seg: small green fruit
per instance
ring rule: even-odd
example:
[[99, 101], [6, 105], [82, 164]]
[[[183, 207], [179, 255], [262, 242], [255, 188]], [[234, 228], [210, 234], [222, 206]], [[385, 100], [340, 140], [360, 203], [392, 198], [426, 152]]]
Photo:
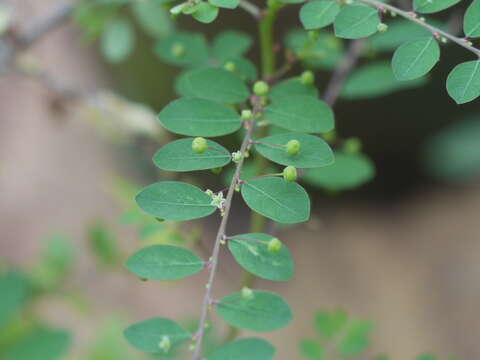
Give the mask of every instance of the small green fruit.
[[251, 110], [247, 109], [243, 110], [242, 109], [241, 116], [242, 120], [249, 121], [253, 119], [253, 114]]
[[319, 38], [319, 31], [317, 30], [312, 30], [308, 32], [308, 36], [310, 40], [315, 41]]
[[260, 96], [266, 96], [269, 92], [269, 85], [264, 81], [256, 81], [253, 87], [253, 91], [255, 95]]
[[331, 143], [336, 141], [337, 135], [335, 130], [332, 130], [323, 134], [322, 135], [323, 139], [326, 141]]
[[302, 73], [300, 77], [301, 82], [305, 85], [310, 85], [314, 84], [315, 78], [314, 74], [312, 71], [308, 70]]
[[281, 250], [282, 246], [282, 242], [277, 238], [272, 238], [268, 243], [268, 251], [272, 253], [275, 253]]
[[224, 69], [230, 72], [234, 72], [236, 71], [236, 67], [235, 63], [234, 63], [230, 61], [224, 64]]
[[208, 146], [206, 139], [202, 137], [197, 137], [193, 139], [192, 144], [192, 150], [196, 153], [200, 154], [205, 152], [207, 150]]
[[293, 182], [297, 180], [297, 171], [295, 167], [291, 166], [288, 166], [284, 168], [283, 172], [283, 176], [286, 181]]
[[247, 287], [243, 287], [241, 291], [242, 297], [242, 298], [247, 299], [251, 299], [253, 296], [254, 295], [252, 289], [251, 289]]
[[232, 158], [233, 162], [238, 163], [243, 159], [243, 155], [241, 151], [237, 151], [232, 153]]
[[212, 167], [211, 172], [217, 175], [220, 174], [223, 168], [222, 167], [216, 167], [218, 168], [213, 168]]
[[297, 155], [300, 151], [301, 145], [299, 141], [295, 139], [289, 140], [286, 146], [286, 150], [289, 155]]
[[171, 49], [172, 53], [175, 57], [180, 57], [184, 55], [186, 50], [183, 44], [179, 43], [174, 43]]
[[353, 137], [345, 140], [343, 147], [343, 148], [345, 152], [351, 154], [355, 154], [360, 152], [362, 148], [361, 140], [355, 137]]

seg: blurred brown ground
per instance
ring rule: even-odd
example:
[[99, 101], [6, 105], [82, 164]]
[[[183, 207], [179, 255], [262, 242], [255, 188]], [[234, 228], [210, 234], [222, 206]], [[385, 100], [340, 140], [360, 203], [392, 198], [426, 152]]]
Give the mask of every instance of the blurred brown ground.
[[[316, 309], [343, 307], [354, 315], [373, 320], [376, 325], [373, 350], [391, 354], [393, 359], [411, 359], [420, 352], [430, 351], [444, 356], [457, 355], [466, 360], [480, 359], [478, 340], [480, 325], [478, 310], [480, 298], [480, 244], [479, 239], [480, 187], [436, 190], [428, 189], [399, 204], [381, 208], [365, 205], [346, 205], [322, 210], [322, 204], [314, 204], [318, 211], [307, 226], [291, 229], [279, 235], [290, 245], [297, 263], [296, 280], [283, 284], [259, 281], [258, 287], [281, 292], [292, 305], [297, 318], [291, 326], [266, 336], [279, 348], [279, 360], [298, 359], [296, 348], [300, 337], [313, 335], [311, 319]], [[139, 282], [121, 269], [116, 273], [105, 273], [95, 267], [86, 252], [85, 225], [98, 216], [116, 221], [121, 212], [105, 188], [111, 175], [116, 171], [118, 158], [109, 147], [99, 141], [92, 130], [78, 119], [58, 122], [46, 104], [50, 93], [37, 84], [16, 77], [0, 78], [0, 256], [27, 267], [39, 251], [41, 238], [53, 229], [63, 229], [75, 237], [80, 260], [76, 267], [74, 285], [87, 291], [96, 304], [90, 319], [80, 319], [57, 304], [55, 309], [45, 305], [46, 316], [57, 324], [74, 327], [78, 346], [91, 341], [97, 317], [115, 309], [129, 314], [133, 321], [156, 315], [175, 318], [190, 317], [198, 312], [204, 282], [201, 274], [171, 286]], [[77, 32], [68, 27], [52, 34], [32, 49], [40, 62], [66, 82], [87, 89], [104, 85], [97, 63], [80, 43]], [[218, 295], [235, 290], [240, 269], [225, 256], [216, 291]], [[45, 13], [52, 1], [17, 1], [21, 16]], [[131, 252], [139, 245], [130, 231], [122, 237], [126, 249]], [[208, 226], [203, 240], [208, 244], [214, 231], [213, 226]]]

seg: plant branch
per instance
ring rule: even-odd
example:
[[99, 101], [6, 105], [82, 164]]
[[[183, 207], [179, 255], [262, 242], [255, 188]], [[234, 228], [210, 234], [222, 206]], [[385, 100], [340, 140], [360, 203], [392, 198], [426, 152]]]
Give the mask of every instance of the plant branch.
[[252, 15], [256, 20], [260, 20], [261, 16], [261, 9], [252, 3], [246, 0], [240, 0], [239, 5], [240, 9], [241, 8]]
[[[214, 282], [217, 270], [220, 247], [222, 242], [226, 236], [226, 229], [232, 204], [232, 200], [236, 186], [239, 182], [241, 170], [244, 162], [244, 156], [238, 163], [232, 180], [230, 184], [226, 198], [224, 212], [216, 237], [212, 255], [210, 259], [208, 281], [206, 285], [206, 290], [201, 311], [199, 326], [195, 337], [196, 343], [193, 355], [191, 360], [201, 360], [202, 349], [208, 312], [213, 300], [212, 294]], [[241, 154], [245, 154], [252, 138], [256, 123], [252, 121], [248, 123], [248, 128], [240, 149]], [[254, 119], [262, 110], [260, 98], [253, 96], [252, 99]]]
[[423, 27], [428, 30], [436, 37], [442, 36], [463, 47], [476, 55], [480, 58], [480, 50], [472, 46], [468, 39], [462, 38], [457, 37], [449, 33], [429, 24], [417, 17], [417, 14], [415, 13], [402, 10], [394, 6], [381, 2], [377, 0], [358, 0], [358, 1], [376, 8], [380, 11], [388, 10], [393, 13], [397, 14], [404, 18], [417, 24], [418, 25]]
[[357, 63], [365, 46], [366, 40], [364, 39], [360, 39], [358, 40], [353, 40], [350, 44], [346, 54], [341, 64], [337, 67], [332, 76], [330, 82], [329, 82], [325, 91], [324, 98], [325, 102], [331, 106], [335, 104], [340, 94], [346, 79], [353, 69]]

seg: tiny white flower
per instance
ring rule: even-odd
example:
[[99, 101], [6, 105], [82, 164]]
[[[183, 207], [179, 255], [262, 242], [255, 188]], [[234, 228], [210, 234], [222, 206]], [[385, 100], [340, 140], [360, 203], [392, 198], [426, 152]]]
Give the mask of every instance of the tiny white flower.
[[232, 158], [233, 162], [237, 163], [241, 161], [243, 157], [243, 155], [241, 151], [237, 151], [232, 153]]
[[208, 189], [204, 192], [209, 196], [212, 197], [214, 196], [214, 192], [212, 190]]
[[211, 205], [215, 206], [220, 209], [223, 209], [224, 204], [226, 200], [223, 197], [223, 192], [219, 192], [218, 194], [213, 194], [212, 196], [212, 200]]

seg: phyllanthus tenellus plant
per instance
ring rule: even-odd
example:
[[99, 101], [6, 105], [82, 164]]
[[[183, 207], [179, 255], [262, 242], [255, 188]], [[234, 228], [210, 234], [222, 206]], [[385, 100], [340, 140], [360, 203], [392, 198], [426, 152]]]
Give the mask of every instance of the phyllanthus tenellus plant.
[[[277, 281], [289, 281], [295, 272], [292, 255], [282, 240], [265, 232], [266, 218], [283, 225], [306, 222], [310, 216], [310, 200], [306, 191], [297, 181], [332, 190], [341, 190], [356, 187], [371, 179], [374, 172], [371, 162], [362, 152], [358, 139], [341, 139], [334, 132], [335, 122], [332, 107], [340, 96], [346, 99], [372, 96], [422, 84], [440, 57], [441, 48], [450, 44], [458, 45], [477, 58], [457, 65], [446, 78], [446, 88], [450, 97], [459, 104], [470, 102], [480, 96], [480, 50], [473, 46], [473, 39], [480, 37], [480, 0], [472, 1], [463, 15], [464, 38], [447, 31], [448, 26], [426, 17], [454, 6], [462, 0], [414, 0], [410, 9], [403, 10], [386, 1], [370, 0], [316, 0], [305, 3], [301, 0], [270, 0], [261, 7], [246, 0], [195, 0], [178, 3], [161, 0], [155, 3], [168, 8], [172, 16], [190, 16], [203, 23], [211, 23], [226, 9], [247, 11], [258, 25], [258, 40], [260, 48], [260, 76], [255, 65], [244, 56], [254, 41], [244, 33], [228, 30], [218, 35], [210, 47], [201, 34], [174, 31], [156, 45], [155, 51], [165, 62], [187, 68], [176, 80], [175, 88], [180, 97], [161, 110], [157, 118], [164, 128], [183, 137], [160, 148], [152, 160], [162, 170], [179, 172], [211, 170], [217, 173], [226, 166], [234, 167], [226, 190], [203, 189], [180, 181], [163, 181], [148, 186], [137, 195], [136, 202], [141, 209], [158, 220], [186, 221], [216, 214], [222, 218], [216, 236], [210, 242], [212, 255], [204, 260], [186, 248], [167, 245], [154, 245], [141, 249], [129, 258], [126, 267], [141, 279], [172, 280], [184, 278], [202, 271], [207, 273], [204, 296], [199, 308], [197, 329], [191, 333], [171, 319], [156, 317], [136, 323], [125, 330], [125, 336], [134, 347], [149, 353], [168, 354], [185, 344], [190, 346], [192, 360], [272, 360], [276, 352], [273, 346], [259, 337], [239, 338], [239, 329], [261, 332], [274, 331], [292, 322], [293, 315], [287, 301], [277, 294], [253, 288], [254, 277]], [[234, 294], [217, 294], [215, 281], [219, 266], [219, 253], [229, 251], [248, 275]], [[284, 51], [278, 51], [273, 29], [278, 13], [282, 11], [298, 11], [299, 22], [305, 30], [295, 29], [286, 36]], [[241, 197], [252, 211], [251, 229], [241, 234], [230, 234], [228, 224], [233, 200]], [[210, 315], [214, 310], [230, 327], [225, 344], [207, 352], [204, 345]], [[355, 72], [354, 67], [367, 48], [379, 52], [395, 50], [391, 63], [377, 62]], [[126, 57], [129, 51], [111, 50], [112, 35], [129, 32], [117, 24], [117, 29], [110, 29], [104, 40], [106, 53], [116, 60]], [[332, 70], [333, 74], [320, 100], [314, 73], [317, 69]], [[239, 148], [228, 149], [211, 139], [238, 132], [242, 139]], [[305, 68], [298, 76], [285, 78], [298, 63]], [[285, 63], [281, 66], [275, 64], [282, 54]], [[345, 51], [343, 38], [351, 42]], [[269, 170], [281, 165], [281, 171]]]

